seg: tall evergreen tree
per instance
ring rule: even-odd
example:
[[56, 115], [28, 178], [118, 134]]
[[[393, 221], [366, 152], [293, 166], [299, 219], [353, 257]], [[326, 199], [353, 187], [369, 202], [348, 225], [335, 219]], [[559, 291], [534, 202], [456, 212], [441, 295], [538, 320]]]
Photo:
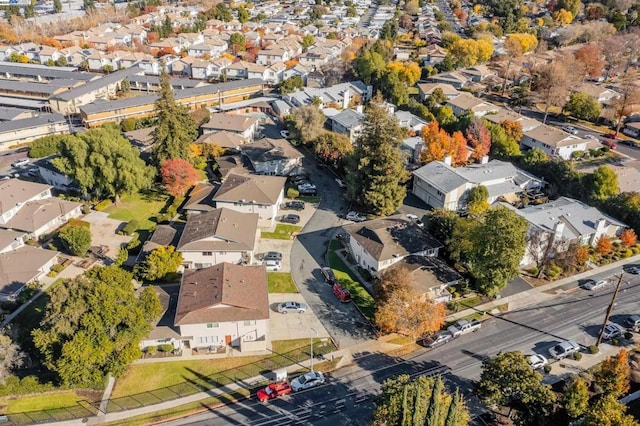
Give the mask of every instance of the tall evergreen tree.
[[152, 134], [154, 143], [154, 160], [158, 166], [164, 161], [170, 159], [181, 158], [187, 160], [190, 158], [190, 145], [197, 137], [197, 127], [186, 107], [176, 103], [168, 74], [163, 65], [160, 77], [160, 86], [159, 97], [155, 104], [155, 109], [157, 120], [156, 127]]
[[348, 165], [347, 184], [347, 194], [350, 199], [360, 204], [367, 210], [377, 215], [389, 215], [396, 211], [401, 205], [406, 193], [406, 188], [403, 184], [408, 178], [400, 150], [403, 133], [396, 119], [390, 116], [384, 108], [377, 105], [375, 99], [368, 107], [366, 111], [362, 134], [358, 138], [352, 159]]
[[439, 375], [435, 380], [431, 397], [431, 401], [427, 412], [427, 416], [425, 424], [432, 425], [439, 425], [441, 421], [442, 413], [443, 415], [442, 404], [442, 395], [444, 387], [442, 380]]

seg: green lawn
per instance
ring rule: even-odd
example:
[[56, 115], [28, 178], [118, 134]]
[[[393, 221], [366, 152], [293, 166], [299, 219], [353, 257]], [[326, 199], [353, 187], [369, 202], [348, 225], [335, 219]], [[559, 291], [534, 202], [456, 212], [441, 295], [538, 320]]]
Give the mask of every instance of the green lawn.
[[316, 204], [320, 203], [321, 199], [321, 197], [313, 196], [301, 196], [297, 198], [297, 200], [306, 202], [307, 203], [312, 204]]
[[[276, 353], [285, 353], [300, 349], [304, 351], [308, 351], [310, 347], [310, 338], [304, 338], [302, 339], [296, 339], [272, 341], [272, 350]], [[314, 353], [328, 353], [335, 349], [333, 343], [327, 338], [313, 338]]]
[[155, 225], [155, 219], [168, 201], [169, 197], [163, 194], [155, 192], [146, 192], [127, 195], [121, 197], [120, 201], [117, 205], [113, 204], [102, 210], [110, 215], [108, 217], [126, 222], [136, 219], [141, 223], [139, 229], [144, 230], [152, 229]]
[[272, 239], [282, 239], [287, 240], [293, 238], [293, 234], [299, 232], [302, 228], [299, 226], [288, 224], [277, 224], [274, 232], [261, 232], [261, 238]]
[[7, 406], [2, 411], [6, 414], [55, 409], [63, 407], [72, 407], [77, 406], [77, 402], [85, 400], [86, 398], [77, 394], [73, 391], [63, 391], [58, 392], [22, 397], [18, 399], [0, 399], [0, 406]]
[[330, 266], [333, 270], [340, 284], [347, 288], [351, 294], [353, 302], [359, 307], [362, 312], [370, 321], [374, 321], [376, 306], [375, 300], [352, 273], [339, 256], [334, 252], [341, 248], [340, 243], [333, 239], [330, 244], [328, 257]]
[[268, 289], [269, 293], [299, 293], [292, 278], [290, 273], [286, 272], [267, 272], [268, 280]]

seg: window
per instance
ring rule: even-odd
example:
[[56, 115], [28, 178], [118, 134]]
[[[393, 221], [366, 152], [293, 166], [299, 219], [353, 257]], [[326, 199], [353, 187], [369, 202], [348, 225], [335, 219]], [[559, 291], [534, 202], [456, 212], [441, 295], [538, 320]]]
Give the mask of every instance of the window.
[[248, 321], [244, 321], [244, 326], [251, 326], [256, 324], [256, 321], [254, 320], [250, 320]]
[[212, 256], [212, 252], [208, 251], [207, 252], [203, 252], [202, 255], [205, 256]]
[[215, 322], [217, 323], [207, 323], [207, 328], [219, 328], [219, 323]]

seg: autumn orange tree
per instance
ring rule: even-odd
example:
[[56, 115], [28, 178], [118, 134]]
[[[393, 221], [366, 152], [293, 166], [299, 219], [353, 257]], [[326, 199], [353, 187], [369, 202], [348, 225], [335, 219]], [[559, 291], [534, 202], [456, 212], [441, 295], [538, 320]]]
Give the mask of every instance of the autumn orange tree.
[[619, 398], [626, 394], [630, 387], [630, 367], [628, 359], [628, 351], [624, 348], [620, 350], [619, 354], [613, 357], [607, 357], [600, 367], [600, 369], [595, 376], [597, 385], [601, 388], [604, 395]]
[[622, 232], [620, 236], [620, 239], [625, 246], [628, 247], [633, 246], [637, 241], [637, 236], [634, 230], [630, 228]]
[[161, 166], [160, 172], [162, 177], [162, 181], [165, 188], [168, 193], [175, 197], [183, 196], [189, 188], [195, 184], [198, 178], [198, 174], [191, 163], [185, 160], [178, 158], [164, 161]]
[[581, 69], [581, 75], [583, 78], [588, 76], [593, 78], [600, 77], [603, 72], [605, 64], [604, 56], [601, 48], [596, 43], [589, 43], [584, 45], [575, 52], [574, 57]]
[[421, 134], [423, 141], [425, 147], [421, 155], [421, 159], [424, 164], [433, 161], [443, 161], [445, 157], [451, 157], [453, 166], [457, 166], [466, 164], [468, 155], [468, 151], [466, 139], [462, 133], [458, 131], [450, 135], [445, 130], [440, 127], [438, 122], [435, 119], [426, 126], [422, 128]]
[[604, 255], [610, 253], [613, 247], [611, 239], [605, 235], [602, 235], [598, 240], [596, 245], [596, 249], [599, 254]]
[[480, 119], [474, 119], [467, 128], [466, 133], [467, 139], [473, 150], [471, 154], [471, 160], [479, 161], [489, 153], [491, 145], [491, 136], [489, 131]]
[[444, 323], [444, 319], [446, 314], [444, 305], [440, 303], [435, 303], [428, 295], [422, 294], [413, 287], [413, 278], [407, 268], [399, 266], [394, 266], [385, 272], [377, 281], [375, 285], [375, 291], [378, 308], [375, 315], [375, 323], [383, 333], [396, 332], [414, 338], [437, 331]]
[[584, 265], [588, 260], [590, 255], [589, 252], [589, 248], [587, 245], [583, 245], [579, 247], [578, 247], [576, 251], [576, 261], [579, 266]]

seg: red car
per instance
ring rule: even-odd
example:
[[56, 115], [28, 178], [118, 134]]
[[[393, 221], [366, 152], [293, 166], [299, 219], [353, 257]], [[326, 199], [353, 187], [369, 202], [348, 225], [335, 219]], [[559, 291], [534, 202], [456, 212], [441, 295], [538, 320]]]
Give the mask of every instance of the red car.
[[613, 139], [617, 139], [618, 137], [618, 136], [615, 132], [613, 133], [603, 134], [602, 136], [606, 138]]
[[350, 292], [339, 284], [334, 284], [332, 288], [334, 293], [341, 302], [346, 303], [351, 301], [351, 297]]
[[265, 388], [258, 391], [257, 394], [258, 399], [260, 402], [264, 402], [268, 400], [277, 398], [291, 393], [292, 389], [287, 382], [279, 382], [270, 384]]
[[617, 147], [615, 140], [610, 139], [606, 139], [601, 141], [602, 144], [610, 148], [611, 149], [616, 149]]

